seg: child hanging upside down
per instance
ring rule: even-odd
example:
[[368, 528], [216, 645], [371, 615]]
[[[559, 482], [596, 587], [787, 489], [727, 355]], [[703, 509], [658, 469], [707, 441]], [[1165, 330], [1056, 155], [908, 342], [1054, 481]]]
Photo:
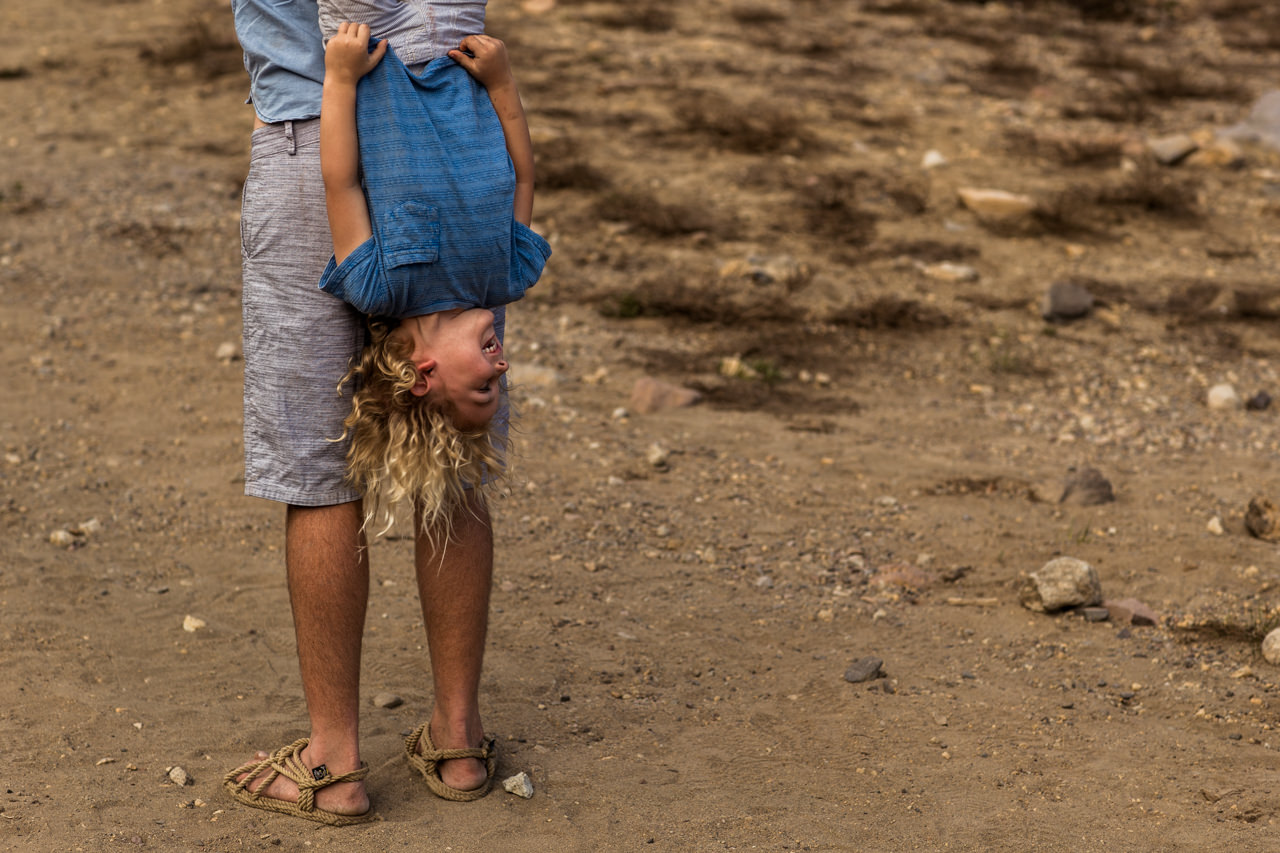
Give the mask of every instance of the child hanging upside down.
[[[484, 34], [465, 35], [455, 48], [411, 71], [397, 54], [395, 39], [371, 43], [369, 24], [341, 22], [327, 43], [320, 127], [321, 164], [334, 253], [319, 286], [369, 315], [370, 340], [342, 381], [355, 383], [352, 411], [344, 423], [351, 440], [347, 474], [366, 494], [366, 518], [388, 529], [400, 502], [410, 502], [420, 523], [429, 530], [449, 519], [469, 488], [489, 483], [503, 470], [506, 433], [502, 307], [519, 299], [537, 280], [552, 250], [529, 226], [533, 203], [533, 156], [528, 127], [504, 43]], [[409, 38], [413, 30], [393, 30], [414, 60], [430, 57]]]

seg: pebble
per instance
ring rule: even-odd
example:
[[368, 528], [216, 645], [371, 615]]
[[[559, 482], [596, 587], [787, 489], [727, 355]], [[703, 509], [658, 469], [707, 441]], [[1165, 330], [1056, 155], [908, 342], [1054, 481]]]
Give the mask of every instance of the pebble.
[[184, 631], [193, 633], [201, 629], [206, 627], [207, 623], [203, 619], [187, 614], [184, 619], [182, 626]]
[[971, 266], [944, 261], [939, 263], [922, 265], [920, 269], [925, 275], [936, 280], [955, 283], [963, 283], [977, 281], [980, 276], [978, 270]]
[[1113, 486], [1100, 471], [1090, 466], [1078, 470], [1070, 469], [1063, 486], [1063, 491], [1059, 499], [1060, 503], [1068, 502], [1080, 506], [1093, 506], [1116, 501]]
[[1198, 146], [1194, 139], [1188, 134], [1176, 134], [1148, 140], [1148, 149], [1158, 162], [1167, 166], [1175, 165], [1197, 150]]
[[614, 420], [623, 420], [629, 417], [629, 411], [624, 407], [616, 407], [611, 414], [611, 418]]
[[1073, 607], [1099, 605], [1102, 601], [1101, 585], [1095, 569], [1087, 562], [1071, 557], [1060, 557], [1048, 562], [1038, 570], [1030, 574], [1021, 595], [1022, 604], [1029, 609], [1039, 612], [1054, 612]]
[[813, 272], [807, 263], [799, 262], [788, 256], [781, 256], [769, 258], [753, 256], [743, 260], [730, 261], [720, 268], [719, 274], [722, 279], [744, 278], [759, 286], [780, 283], [790, 288], [795, 288], [809, 281]]
[[646, 460], [650, 466], [658, 470], [664, 471], [669, 468], [669, 451], [662, 447], [660, 444], [654, 443], [646, 450]]
[[553, 368], [544, 366], [524, 363], [513, 364], [509, 371], [509, 377], [512, 384], [517, 386], [541, 388], [549, 388], [557, 386], [564, 382], [564, 376]]
[[1245, 526], [1249, 533], [1256, 538], [1271, 542], [1280, 541], [1280, 513], [1275, 506], [1268, 498], [1261, 496], [1254, 496], [1250, 501], [1245, 514]]
[[1027, 195], [1017, 194], [997, 189], [962, 187], [957, 190], [961, 203], [981, 219], [997, 221], [1011, 220], [1028, 216], [1037, 208], [1034, 199]]
[[1245, 409], [1252, 411], [1262, 411], [1268, 408], [1271, 402], [1271, 397], [1266, 391], [1259, 391], [1248, 399], [1245, 403]]
[[942, 153], [934, 149], [930, 149], [923, 155], [921, 163], [922, 168], [928, 170], [946, 165], [948, 161]]
[[221, 363], [228, 364], [235, 361], [240, 358], [239, 348], [234, 342], [224, 342], [218, 346], [214, 357]]
[[49, 538], [50, 543], [59, 547], [69, 547], [77, 543], [77, 538], [69, 531], [65, 529], [59, 529], [50, 533]]
[[1079, 611], [1085, 620], [1089, 622], [1100, 622], [1107, 621], [1110, 617], [1110, 612], [1106, 607], [1100, 606], [1091, 606], [1089, 607], [1082, 607]]
[[864, 657], [852, 663], [844, 674], [844, 680], [850, 683], [862, 683], [882, 676], [883, 661], [875, 657]]
[[1186, 165], [1201, 168], [1215, 168], [1238, 169], [1245, 165], [1245, 154], [1238, 144], [1228, 138], [1218, 137], [1190, 154], [1186, 159]]
[[1094, 297], [1087, 288], [1077, 282], [1069, 280], [1060, 280], [1052, 283], [1046, 292], [1041, 305], [1041, 316], [1048, 322], [1063, 322], [1088, 316], [1094, 306]]
[[1219, 136], [1237, 141], [1262, 143], [1280, 149], [1280, 90], [1272, 90], [1263, 94], [1255, 103], [1246, 119], [1240, 123], [1223, 131]]
[[179, 766], [174, 766], [169, 769], [167, 774], [169, 779], [175, 784], [181, 786], [194, 785], [194, 779], [188, 774], [186, 770]]
[[642, 377], [635, 382], [630, 397], [630, 410], [638, 414], [649, 414], [664, 410], [691, 406], [703, 399], [700, 392], [650, 377]]
[[1241, 404], [1240, 398], [1233, 386], [1227, 383], [1221, 383], [1210, 388], [1207, 395], [1207, 404], [1210, 409], [1217, 410], [1223, 410], [1239, 408]]
[[380, 692], [373, 697], [372, 702], [375, 707], [386, 709], [393, 709], [403, 704], [403, 699], [399, 696], [393, 693], [387, 692]]
[[1151, 626], [1156, 624], [1158, 620], [1156, 613], [1144, 603], [1134, 598], [1126, 598], [1114, 601], [1110, 600], [1103, 602], [1103, 607], [1107, 610], [1110, 620], [1121, 625]]
[[1225, 533], [1225, 529], [1222, 520], [1219, 516], [1214, 516], [1209, 519], [1206, 525], [1208, 532], [1214, 535], [1220, 536]]
[[531, 780], [526, 772], [522, 771], [503, 780], [503, 788], [508, 792], [526, 799], [531, 798], [534, 793], [534, 788]]
[[1269, 632], [1263, 640], [1261, 645], [1261, 649], [1264, 659], [1269, 663], [1275, 665], [1280, 664], [1280, 628], [1276, 628]]

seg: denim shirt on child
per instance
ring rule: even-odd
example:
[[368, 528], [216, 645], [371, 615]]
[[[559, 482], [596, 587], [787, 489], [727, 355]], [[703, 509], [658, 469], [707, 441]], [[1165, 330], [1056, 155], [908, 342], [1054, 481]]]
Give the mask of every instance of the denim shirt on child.
[[513, 218], [515, 176], [500, 122], [484, 88], [451, 58], [443, 57], [430, 62], [420, 75], [412, 74], [390, 49], [380, 63], [357, 84], [357, 112], [360, 158], [373, 235], [337, 265], [332, 257], [321, 278], [320, 287], [369, 315], [404, 318], [461, 307], [495, 307], [517, 301], [538, 279], [552, 250], [544, 239]]

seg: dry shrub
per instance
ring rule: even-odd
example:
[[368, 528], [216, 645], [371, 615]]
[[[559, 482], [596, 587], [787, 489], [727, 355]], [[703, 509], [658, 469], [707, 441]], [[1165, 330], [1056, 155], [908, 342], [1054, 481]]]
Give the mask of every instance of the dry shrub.
[[920, 331], [945, 328], [953, 325], [954, 321], [939, 309], [922, 304], [918, 301], [888, 295], [878, 297], [868, 304], [848, 306], [835, 312], [827, 319], [833, 324], [871, 330]]
[[1198, 220], [1202, 215], [1199, 202], [1200, 181], [1194, 177], [1175, 174], [1151, 161], [1142, 161], [1135, 170], [1115, 181], [1091, 183], [1078, 183], [1048, 197], [1038, 205], [1034, 220], [1042, 231], [1060, 234], [1096, 233], [1113, 222], [1126, 210], [1180, 220]]
[[700, 233], [718, 236], [727, 231], [727, 225], [705, 207], [683, 204], [667, 204], [646, 193], [618, 190], [608, 192], [598, 199], [593, 206], [594, 214], [604, 220], [628, 223], [636, 230], [653, 237], [665, 238]]
[[597, 309], [602, 316], [624, 319], [647, 317], [681, 318], [692, 322], [732, 325], [748, 322], [777, 321], [796, 322], [800, 317], [800, 311], [784, 292], [775, 290], [762, 294], [759, 299], [744, 300], [721, 281], [715, 281], [704, 287], [667, 277], [645, 280], [635, 290], [609, 294], [597, 299]]
[[773, 6], [757, 2], [735, 4], [730, 10], [730, 16], [738, 23], [745, 26], [754, 26], [765, 25], [782, 22], [787, 19], [787, 15], [781, 10]]
[[1098, 71], [1145, 71], [1148, 66], [1144, 61], [1126, 51], [1123, 46], [1104, 40], [1096, 40], [1088, 44], [1075, 60], [1076, 65]]
[[650, 0], [650, 2], [632, 3], [625, 3], [622, 8], [609, 11], [594, 17], [598, 24], [615, 29], [637, 29], [650, 33], [665, 33], [674, 29], [676, 22], [675, 12], [668, 3]]
[[892, 258], [906, 257], [925, 263], [957, 262], [978, 257], [981, 253], [977, 247], [968, 244], [948, 243], [931, 240], [891, 240], [876, 243], [867, 253], [869, 257]]
[[875, 235], [876, 223], [883, 215], [895, 218], [920, 215], [927, 207], [928, 186], [925, 178], [907, 178], [893, 173], [852, 170], [825, 173], [807, 178], [792, 187], [798, 207], [804, 212], [807, 226], [812, 235], [857, 247], [864, 247], [870, 244]]
[[609, 186], [610, 180], [606, 175], [593, 167], [574, 140], [564, 137], [538, 143], [535, 149], [537, 189], [544, 190], [576, 189], [581, 190], [599, 190]]
[[139, 57], [149, 63], [163, 67], [171, 67], [179, 65], [193, 65], [204, 75], [209, 77], [243, 72], [243, 55], [233, 31], [226, 27], [221, 26], [216, 30], [204, 19], [193, 19], [170, 41], [162, 41], [155, 45], [139, 49]]
[[1125, 143], [1124, 138], [1116, 135], [1049, 134], [1021, 128], [1007, 131], [1005, 137], [1007, 146], [1011, 153], [1050, 160], [1061, 166], [1114, 166], [1119, 162]]
[[710, 137], [733, 150], [751, 154], [772, 153], [783, 151], [797, 152], [815, 147], [815, 141], [805, 128], [801, 119], [780, 105], [766, 101], [757, 101], [741, 104], [735, 103], [720, 93], [707, 91], [684, 92], [677, 98], [674, 108], [675, 115], [689, 131]]

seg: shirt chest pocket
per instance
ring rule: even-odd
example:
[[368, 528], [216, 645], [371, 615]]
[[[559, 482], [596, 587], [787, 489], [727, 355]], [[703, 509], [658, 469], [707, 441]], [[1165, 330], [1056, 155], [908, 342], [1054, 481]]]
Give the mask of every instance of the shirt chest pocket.
[[381, 248], [385, 264], [389, 267], [436, 263], [439, 255], [441, 229], [437, 207], [417, 201], [407, 201], [392, 209], [385, 218], [381, 243]]

